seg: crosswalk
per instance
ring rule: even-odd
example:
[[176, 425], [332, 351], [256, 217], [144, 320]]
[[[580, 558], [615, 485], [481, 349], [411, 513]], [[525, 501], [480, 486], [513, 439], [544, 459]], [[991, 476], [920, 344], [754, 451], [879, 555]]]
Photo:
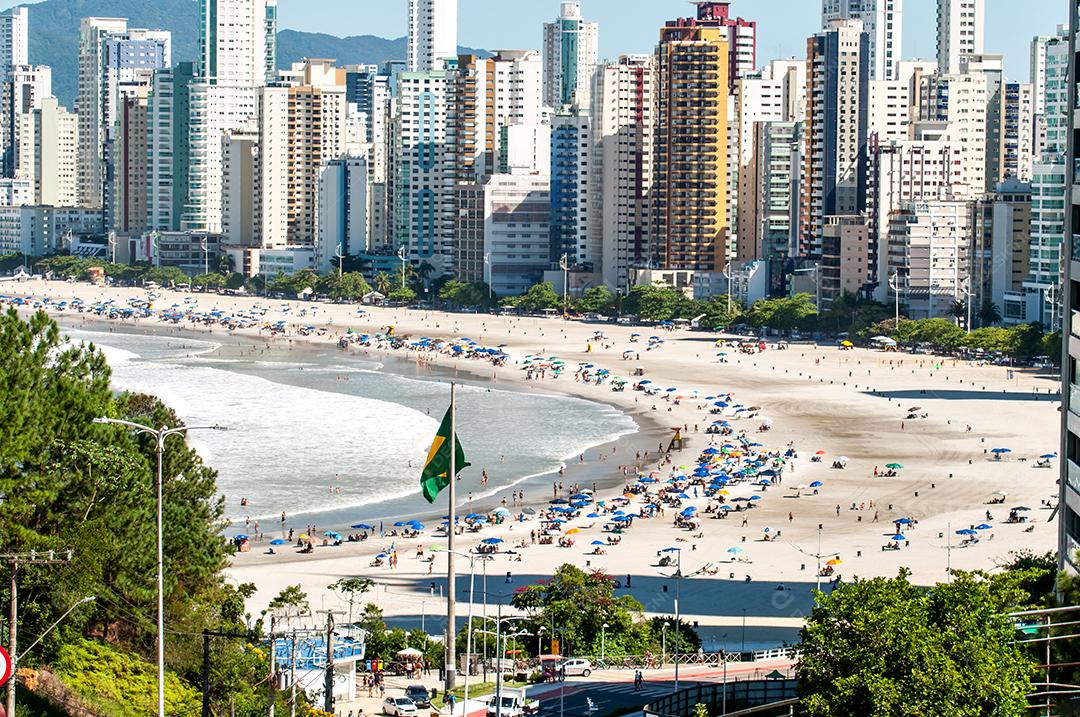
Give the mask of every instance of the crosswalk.
[[640, 689], [635, 690], [633, 682], [605, 682], [568, 685], [561, 707], [558, 691], [547, 694], [542, 702], [539, 712], [540, 717], [557, 717], [561, 714], [566, 715], [575, 715], [602, 714], [608, 712], [614, 703], [622, 706], [636, 704], [645, 704], [655, 699], [671, 694], [672, 685], [660, 683], [644, 683]]

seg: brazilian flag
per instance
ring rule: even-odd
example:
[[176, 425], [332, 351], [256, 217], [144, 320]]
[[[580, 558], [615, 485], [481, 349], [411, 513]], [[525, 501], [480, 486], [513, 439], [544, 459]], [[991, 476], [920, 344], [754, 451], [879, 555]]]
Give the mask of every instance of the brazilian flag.
[[[438, 495], [451, 482], [449, 477], [451, 457], [450, 449], [451, 429], [451, 417], [454, 406], [451, 406], [446, 413], [430, 449], [420, 481], [423, 495], [429, 503], [434, 503]], [[470, 464], [466, 461], [464, 453], [460, 443], [455, 436], [453, 442], [455, 447], [454, 464], [455, 471], [459, 472]]]

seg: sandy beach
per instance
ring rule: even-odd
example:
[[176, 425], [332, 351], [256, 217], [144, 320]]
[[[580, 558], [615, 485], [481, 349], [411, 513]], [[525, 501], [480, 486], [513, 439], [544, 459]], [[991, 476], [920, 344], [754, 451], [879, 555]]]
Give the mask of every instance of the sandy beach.
[[[904, 566], [923, 584], [946, 579], [947, 568], [991, 570], [1015, 550], [1054, 550], [1057, 524], [1048, 523], [1056, 496], [1057, 458], [1046, 468], [1036, 467], [1039, 456], [1057, 451], [1060, 419], [1057, 376], [929, 356], [792, 343], [788, 349], [749, 354], [714, 345], [715, 334], [476, 314], [452, 314], [398, 309], [322, 304], [160, 291], [154, 305], [164, 308], [192, 296], [202, 312], [213, 308], [232, 313], [267, 307], [266, 321], [287, 320], [288, 335], [272, 338], [255, 327], [238, 331], [181, 323], [167, 329], [280, 348], [302, 340], [334, 345], [348, 329], [441, 339], [468, 337], [484, 346], [499, 347], [511, 357], [503, 366], [431, 352], [422, 357], [441, 369], [513, 390], [559, 392], [609, 404], [632, 415], [649, 435], [653, 453], [643, 470], [662, 481], [682, 466], [692, 469], [715, 437], [704, 432], [714, 420], [724, 419], [767, 451], [797, 450], [777, 486], [763, 487], [746, 483], [731, 487], [731, 496], [759, 496], [754, 508], [717, 521], [707, 514], [695, 530], [674, 527], [675, 512], [636, 521], [604, 555], [592, 554], [591, 540], [606, 539], [602, 519], [575, 518], [563, 529], [577, 529], [574, 546], [516, 545], [539, 527], [536, 520], [511, 521], [460, 537], [457, 550], [472, 550], [481, 539], [499, 537], [506, 541], [486, 567], [489, 603], [567, 562], [615, 575], [645, 606], [648, 613], [672, 613], [675, 588], [670, 569], [656, 567], [658, 550], [680, 547], [684, 575], [709, 570], [681, 581], [682, 614], [700, 625], [716, 645], [737, 646], [742, 624], [756, 630], [756, 643], [768, 642], [769, 628], [786, 637], [809, 607], [818, 563], [838, 559], [833, 577], [892, 575]], [[254, 582], [259, 588], [248, 607], [257, 614], [284, 586], [298, 584], [309, 593], [312, 609], [344, 605], [326, 586], [343, 576], [367, 575], [378, 585], [365, 599], [437, 633], [437, 615], [445, 612], [445, 556], [430, 564], [416, 555], [446, 541], [428, 531], [418, 538], [380, 537], [299, 554], [288, 544], [267, 555], [265, 543], [235, 557], [228, 575], [237, 582]], [[582, 463], [567, 462], [564, 487], [591, 483], [602, 462], [611, 483], [622, 484], [621, 467], [643, 458], [641, 438], [587, 451]], [[147, 298], [145, 290], [105, 288], [79, 283], [33, 281], [0, 285], [0, 295], [125, 302], [132, 297]], [[627, 378], [640, 366], [646, 379], [665, 389], [658, 396], [575, 380], [574, 369], [585, 362]], [[569, 368], [559, 377], [527, 378], [522, 362], [529, 353], [558, 358]], [[706, 396], [728, 396], [742, 405], [760, 407], [751, 420], [726, 411], [715, 415]], [[655, 466], [655, 448], [681, 428], [688, 445], [671, 453], [671, 465]], [[459, 616], [468, 614], [469, 563], [459, 559]], [[918, 521], [906, 528], [903, 548], [885, 551], [898, 519]], [[396, 568], [372, 567], [373, 556], [392, 547], [401, 558]], [[984, 524], [971, 543], [955, 531]], [[297, 324], [325, 329], [302, 338], [295, 334]], [[1010, 509], [1023, 506], [1023, 522], [1007, 523]], [[475, 488], [480, 474], [461, 480], [461, 493]], [[693, 496], [682, 503], [705, 510], [708, 499]], [[887, 463], [903, 465], [893, 477], [881, 477]], [[597, 500], [609, 500], [623, 490], [598, 490]], [[526, 502], [535, 505], [552, 496], [528, 495]], [[635, 496], [626, 510], [636, 512], [644, 501]], [[843, 470], [831, 467], [841, 455], [847, 457]], [[141, 326], [161, 326], [159, 319], [146, 318]], [[80, 320], [68, 309], [61, 321]], [[664, 341], [648, 349], [649, 335]], [[377, 349], [349, 346], [355, 353]]]

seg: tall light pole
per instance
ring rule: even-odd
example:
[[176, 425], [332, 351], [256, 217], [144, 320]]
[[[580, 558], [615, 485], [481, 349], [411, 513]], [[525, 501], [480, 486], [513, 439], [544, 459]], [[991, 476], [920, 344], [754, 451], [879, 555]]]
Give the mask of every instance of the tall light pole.
[[164, 427], [157, 429], [131, 421], [109, 418], [94, 418], [93, 423], [120, 425], [130, 428], [136, 432], [150, 435], [155, 438], [157, 458], [156, 481], [156, 493], [157, 559], [156, 563], [157, 601], [157, 677], [158, 717], [165, 717], [164, 692], [164, 619], [163, 596], [163, 523], [162, 518], [163, 496], [163, 455], [165, 439], [172, 435], [180, 435], [192, 430], [227, 430], [221, 425]]
[[343, 248], [341, 244], [338, 244], [335, 253], [334, 258], [338, 260], [339, 266], [339, 279], [343, 274], [343, 260], [345, 256], [343, 252]]
[[666, 632], [670, 625], [666, 620], [662, 625], [662, 646], [661, 669], [666, 663]]
[[895, 299], [895, 325], [894, 330], [898, 329], [900, 314], [899, 310], [900, 304], [900, 287], [899, 270], [895, 269], [889, 280], [889, 287], [893, 290]]
[[404, 245], [399, 248], [397, 255], [401, 262], [401, 270], [402, 282], [401, 287], [404, 291], [406, 287], [406, 269], [407, 253], [406, 248]]
[[536, 638], [537, 636], [537, 655], [538, 661], [540, 655], [542, 651], [542, 636], [547, 630], [545, 626], [540, 626], [537, 631]]
[[674, 577], [676, 581], [676, 593], [674, 605], [675, 609], [675, 644], [674, 648], [675, 678], [674, 691], [679, 692], [679, 652], [680, 646], [679, 639], [681, 618], [680, 613], [681, 582], [684, 577], [693, 577], [702, 573], [711, 567], [711, 563], [706, 564], [696, 571], [688, 575], [684, 575], [681, 568], [681, 548], [676, 547], [664, 548], [662, 552], [676, 553], [676, 572], [669, 577]]
[[560, 259], [559, 265], [563, 272], [564, 276], [563, 305], [563, 316], [566, 317], [568, 313], [568, 295], [569, 290], [568, 285], [569, 255], [565, 252]]
[[[723, 273], [727, 280], [727, 312], [728, 318], [730, 321], [731, 313], [731, 308], [732, 280], [733, 276], [730, 272], [731, 266], [731, 262], [728, 262], [725, 267]], [[748, 298], [746, 302], [750, 302]]]
[[606, 645], [606, 629], [610, 626], [606, 623], [602, 623], [602, 632], [601, 655], [601, 662], [605, 664], [606, 653], [605, 649]]
[[[453, 553], [468, 560], [470, 565], [469, 600], [469, 605], [467, 625], [466, 665], [463, 692], [463, 716], [468, 717], [468, 709], [469, 687], [472, 657], [471, 653], [473, 629], [472, 630], [474, 594], [475, 559], [479, 557], [488, 557], [475, 554], [453, 551]], [[453, 585], [447, 589], [454, 590]], [[486, 570], [486, 561], [484, 561], [485, 566]]]
[[973, 292], [971, 288], [971, 276], [969, 275], [962, 284], [958, 286], [958, 292], [962, 294], [965, 298], [965, 324], [964, 329], [971, 332], [971, 299]]
[[207, 237], [203, 236], [200, 240], [200, 245], [201, 249], [204, 254], [204, 275], [209, 274], [208, 265], [208, 242]]

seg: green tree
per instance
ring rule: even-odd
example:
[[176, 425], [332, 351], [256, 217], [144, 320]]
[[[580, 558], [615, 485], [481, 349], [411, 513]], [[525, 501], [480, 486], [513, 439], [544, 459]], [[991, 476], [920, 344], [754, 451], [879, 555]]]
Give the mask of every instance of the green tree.
[[517, 304], [518, 308], [528, 312], [538, 312], [548, 309], [561, 308], [563, 301], [562, 297], [556, 293], [550, 282], [544, 282], [533, 286], [521, 297]]
[[981, 326], [985, 326], [998, 324], [1003, 320], [998, 306], [988, 299], [984, 301], [979, 310], [977, 316]]
[[599, 285], [586, 290], [579, 299], [575, 301], [573, 305], [575, 310], [580, 313], [596, 313], [605, 314], [613, 311], [615, 302], [615, 297], [612, 291], [605, 285]]
[[459, 307], [480, 306], [486, 306], [490, 304], [490, 293], [488, 285], [482, 282], [466, 282], [455, 279], [451, 279], [442, 284], [437, 295], [439, 299], [453, 306]]
[[417, 295], [415, 290], [410, 287], [401, 288], [401, 287], [392, 288], [387, 298], [392, 302], [410, 303], [416, 300]]
[[767, 327], [781, 331], [789, 331], [796, 328], [807, 329], [813, 327], [816, 322], [817, 310], [814, 304], [814, 297], [807, 293], [800, 293], [790, 297], [759, 300], [752, 305], [747, 315], [747, 320], [753, 327]]
[[375, 290], [387, 297], [395, 287], [400, 288], [400, 284], [396, 283], [394, 278], [385, 272], [378, 272], [373, 279]]
[[221, 274], [212, 271], [211, 273], [196, 275], [192, 281], [193, 286], [200, 287], [209, 290], [219, 290], [225, 286], [226, 278]]
[[905, 571], [895, 578], [846, 582], [830, 594], [818, 594], [818, 602], [802, 632], [798, 670], [799, 689], [805, 711], [812, 717], [931, 715], [938, 717], [975, 717], [983, 715], [1018, 717], [1027, 713], [1027, 694], [1034, 664], [1015, 641], [1013, 625], [1005, 614], [1012, 605], [1013, 591], [1000, 591], [984, 576], [956, 572], [950, 584], [940, 584], [928, 590], [911, 584]]
[[983, 327], [970, 332], [962, 342], [963, 346], [991, 352], [999, 352], [1012, 355], [1015, 351], [1017, 346], [1015, 333], [1007, 329], [999, 327]]
[[355, 577], [349, 578], [342, 578], [329, 585], [330, 589], [342, 594], [346, 596], [346, 600], [349, 605], [349, 615], [348, 620], [350, 625], [352, 623], [353, 613], [353, 607], [359, 596], [367, 592], [375, 585], [371, 579]]
[[350, 272], [339, 275], [335, 272], [330, 272], [319, 279], [315, 288], [317, 292], [326, 296], [335, 301], [356, 302], [372, 290], [361, 273], [355, 272]]
[[670, 320], [682, 316], [680, 310], [688, 301], [685, 295], [679, 290], [669, 286], [656, 286], [638, 285], [632, 287], [622, 304], [622, 308], [625, 313], [636, 315], [640, 320], [650, 322]]

